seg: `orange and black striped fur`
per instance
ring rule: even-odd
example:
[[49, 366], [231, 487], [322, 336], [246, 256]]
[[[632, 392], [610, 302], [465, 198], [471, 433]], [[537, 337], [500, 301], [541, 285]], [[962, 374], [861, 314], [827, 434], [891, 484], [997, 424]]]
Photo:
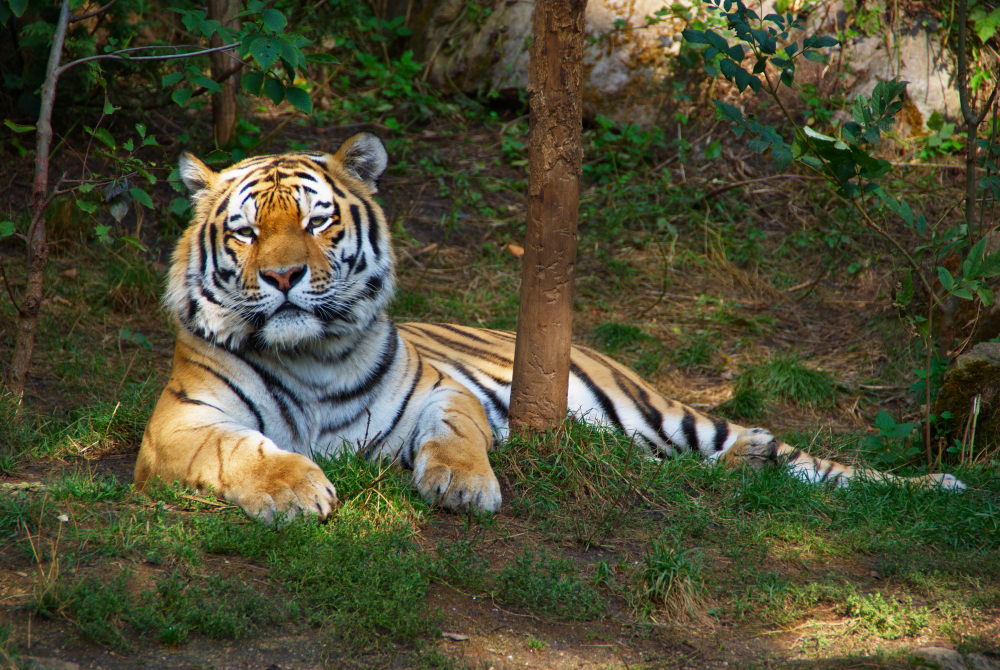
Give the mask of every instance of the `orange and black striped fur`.
[[[214, 491], [259, 519], [311, 511], [325, 518], [337, 501], [334, 487], [310, 457], [349, 449], [391, 459], [412, 470], [415, 485], [424, 497], [449, 509], [498, 510], [501, 492], [486, 453], [505, 434], [514, 342], [512, 333], [442, 324], [394, 324], [385, 313], [394, 290], [393, 253], [384, 214], [372, 196], [388, 159], [380, 139], [367, 133], [348, 139], [335, 154], [305, 152], [250, 158], [217, 173], [189, 154], [181, 158], [180, 175], [193, 194], [194, 215], [174, 254], [164, 303], [178, 326], [172, 373], [147, 426], [134, 475], [139, 486], [156, 477]], [[794, 476], [810, 481], [843, 483], [860, 473], [851, 467], [816, 458], [775, 440], [767, 431], [713, 419], [662, 396], [629, 369], [589, 348], [575, 347], [572, 356], [568, 405], [575, 418], [618, 427], [660, 457], [688, 450], [728, 462], [784, 462]], [[956, 489], [963, 485], [950, 475], [930, 475], [920, 481]], [[868, 477], [896, 480], [890, 475], [866, 471]]]

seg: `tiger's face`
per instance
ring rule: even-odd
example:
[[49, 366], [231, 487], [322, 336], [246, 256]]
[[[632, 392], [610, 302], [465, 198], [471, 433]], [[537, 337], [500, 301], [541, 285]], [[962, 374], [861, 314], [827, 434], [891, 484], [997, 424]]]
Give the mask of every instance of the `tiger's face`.
[[295, 153], [249, 158], [217, 173], [188, 153], [180, 161], [180, 176], [192, 193], [194, 217], [175, 251], [165, 303], [186, 329], [219, 345], [231, 348], [247, 347], [284, 350], [366, 330], [386, 307], [393, 292], [393, 261], [384, 214], [372, 197], [388, 159], [380, 139], [364, 132], [347, 140], [335, 154]]

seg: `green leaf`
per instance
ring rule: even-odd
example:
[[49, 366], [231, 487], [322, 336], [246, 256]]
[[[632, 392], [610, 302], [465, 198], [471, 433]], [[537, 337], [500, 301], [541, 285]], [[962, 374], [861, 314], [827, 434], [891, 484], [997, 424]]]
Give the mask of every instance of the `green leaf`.
[[199, 75], [191, 78], [192, 83], [196, 84], [204, 88], [211, 93], [221, 93], [222, 89], [219, 83], [204, 75]]
[[186, 217], [190, 211], [190, 207], [188, 199], [183, 197], [174, 197], [171, 201], [168, 207], [169, 212], [179, 217]]
[[283, 13], [278, 10], [271, 8], [264, 10], [261, 15], [261, 20], [266, 27], [275, 32], [281, 32], [287, 24], [287, 20]]
[[265, 94], [271, 99], [274, 104], [279, 104], [284, 99], [285, 93], [285, 88], [281, 83], [272, 77], [269, 77], [265, 79], [263, 87]]
[[8, 5], [14, 16], [18, 18], [22, 17], [26, 10], [28, 5], [28, 0], [8, 0]]
[[130, 194], [136, 202], [150, 209], [154, 208], [153, 202], [150, 196], [142, 189], [137, 187], [133, 187], [128, 190]]
[[939, 266], [937, 268], [938, 277], [941, 284], [946, 290], [950, 291], [955, 284], [955, 280], [949, 271], [945, 267]]
[[968, 287], [960, 286], [950, 291], [951, 294], [957, 297], [963, 299], [970, 300], [974, 297]]
[[312, 53], [307, 56], [307, 61], [319, 64], [334, 65], [339, 64], [340, 61], [331, 54], [327, 53]]
[[704, 31], [692, 29], [684, 29], [681, 34], [685, 40], [693, 44], [710, 44], [706, 36]]
[[255, 40], [251, 46], [250, 51], [259, 66], [262, 70], [267, 71], [276, 61], [280, 55], [281, 49], [281, 41], [274, 37], [269, 36], [265, 36]]
[[7, 128], [16, 133], [25, 133], [33, 131], [37, 128], [33, 125], [21, 125], [15, 123], [9, 119], [5, 119], [4, 124]]
[[720, 52], [724, 52], [728, 51], [729, 46], [727, 41], [723, 37], [711, 30], [705, 31], [705, 36], [709, 44]]
[[244, 90], [255, 95], [259, 95], [264, 81], [264, 75], [258, 71], [252, 71], [242, 75], [242, 83]]
[[311, 114], [313, 105], [310, 95], [304, 90], [294, 87], [286, 87], [284, 92], [287, 100], [295, 107], [306, 114]]
[[836, 46], [840, 43], [835, 38], [828, 36], [811, 36], [805, 38], [803, 41], [803, 49], [814, 48], [823, 48]]
[[190, 99], [193, 93], [193, 90], [189, 88], [180, 88], [174, 90], [171, 95], [171, 99], [176, 104], [183, 107]]
[[75, 202], [76, 206], [82, 211], [89, 214], [93, 214], [97, 209], [96, 203], [87, 200], [77, 199]]
[[815, 139], [820, 140], [827, 142], [835, 142], [838, 140], [836, 138], [828, 135], [823, 134], [819, 132], [808, 126], [805, 126], [803, 129], [804, 133], [808, 136]]
[[103, 107], [103, 114], [107, 115], [111, 115], [120, 108], [115, 106], [107, 99], [105, 99]]
[[116, 148], [116, 143], [114, 138], [108, 130], [104, 128], [90, 129], [89, 127], [85, 127], [88, 132], [95, 138], [112, 150]]
[[161, 86], [164, 88], [172, 87], [181, 81], [184, 77], [184, 72], [172, 72], [164, 75], [161, 79]]
[[135, 123], [135, 129], [141, 138], [145, 138], [147, 128], [145, 124], [139, 123]]
[[15, 226], [13, 222], [8, 220], [2, 220], [0, 223], [0, 239], [13, 235], [15, 231]]
[[819, 63], [826, 63], [829, 59], [828, 55], [817, 51], [811, 50], [805, 50], [801, 52], [802, 56], [808, 60]]

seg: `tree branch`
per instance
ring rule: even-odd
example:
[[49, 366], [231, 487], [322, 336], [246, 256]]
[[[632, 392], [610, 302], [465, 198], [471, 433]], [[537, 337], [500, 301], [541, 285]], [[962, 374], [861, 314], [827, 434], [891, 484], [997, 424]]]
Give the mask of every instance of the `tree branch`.
[[68, 21], [70, 24], [96, 16], [106, 11], [118, 1], [116, 0], [111, 0], [110, 2], [96, 9], [77, 16], [70, 17]]
[[186, 58], [235, 49], [240, 46], [241, 41], [226, 45], [190, 52], [149, 56], [134, 56], [122, 55], [128, 52], [144, 49], [179, 48], [180, 47], [161, 46], [139, 47], [121, 50], [115, 52], [82, 58], [62, 65], [58, 70], [58, 76], [75, 66], [88, 62], [99, 60], [115, 60], [127, 62], [136, 61], [157, 61], [182, 58]]

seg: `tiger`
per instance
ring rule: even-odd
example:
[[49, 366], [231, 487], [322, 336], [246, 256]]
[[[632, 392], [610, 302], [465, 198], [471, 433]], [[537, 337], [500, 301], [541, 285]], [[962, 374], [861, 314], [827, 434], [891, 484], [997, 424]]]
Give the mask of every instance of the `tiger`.
[[[352, 450], [409, 468], [416, 491], [430, 503], [451, 511], [497, 512], [501, 505], [501, 488], [487, 453], [507, 437], [515, 333], [443, 323], [395, 323], [387, 313], [395, 288], [395, 259], [386, 215], [374, 197], [389, 157], [378, 136], [361, 132], [344, 141], [334, 153], [304, 151], [247, 158], [217, 172], [188, 152], [180, 157], [178, 175], [191, 194], [193, 214], [172, 255], [163, 303], [177, 331], [171, 373], [146, 426], [135, 466], [135, 483], [140, 490], [156, 478], [211, 492], [265, 523], [310, 513], [324, 520], [337, 507], [337, 490], [314, 459]], [[608, 426], [629, 435], [658, 459], [689, 451], [723, 464], [778, 464], [805, 482], [845, 484], [856, 477], [961, 490], [965, 485], [949, 473], [907, 479], [816, 457], [776, 439], [771, 432], [712, 417], [662, 395], [629, 368], [591, 348], [572, 347], [567, 402], [570, 419]]]

